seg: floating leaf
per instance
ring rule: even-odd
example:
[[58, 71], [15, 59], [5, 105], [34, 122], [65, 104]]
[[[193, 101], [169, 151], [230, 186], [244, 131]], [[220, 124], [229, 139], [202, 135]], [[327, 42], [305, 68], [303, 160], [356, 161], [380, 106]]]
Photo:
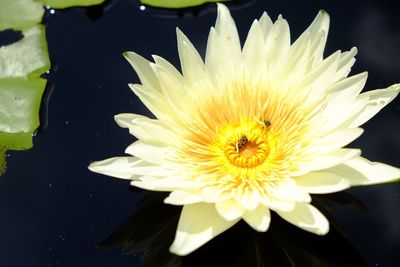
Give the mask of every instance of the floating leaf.
[[32, 134], [39, 125], [39, 111], [41, 99], [46, 84], [46, 80], [39, 78], [41, 74], [50, 68], [50, 61], [48, 56], [46, 39], [44, 26], [38, 25], [30, 28], [23, 32], [24, 38], [16, 43], [6, 46], [0, 47], [0, 174], [4, 171], [5, 163], [5, 151], [10, 149], [15, 150], [27, 149], [32, 147]]
[[53, 8], [66, 8], [74, 6], [88, 6], [100, 4], [106, 0], [43, 0], [43, 2], [45, 6], [49, 6]]
[[46, 82], [46, 80], [39, 78], [30, 79], [24, 78], [6, 78], [4, 79], [0, 79], [0, 147], [16, 150], [27, 149], [32, 147], [32, 135], [34, 131], [39, 125], [39, 116], [38, 116], [41, 99]]
[[44, 9], [41, 1], [25, 0], [0, 0], [0, 30], [11, 29], [19, 30], [23, 30], [27, 29], [40, 22], [44, 13]]
[[155, 7], [166, 8], [183, 8], [201, 5], [206, 3], [213, 2], [222, 2], [231, 1], [229, 0], [141, 0], [140, 2], [143, 4]]
[[23, 32], [24, 38], [21, 40], [11, 45], [0, 47], [0, 79], [12, 77], [24, 77], [29, 75], [29, 77], [38, 77], [42, 73], [49, 69], [50, 65], [47, 49], [47, 44], [45, 36], [45, 30], [44, 26], [37, 25]]

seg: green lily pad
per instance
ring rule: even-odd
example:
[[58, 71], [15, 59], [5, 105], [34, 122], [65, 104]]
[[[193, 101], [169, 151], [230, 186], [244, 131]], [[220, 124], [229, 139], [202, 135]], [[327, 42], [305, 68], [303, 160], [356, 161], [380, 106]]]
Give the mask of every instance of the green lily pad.
[[39, 78], [30, 79], [23, 77], [25, 78], [10, 78], [0, 79], [0, 146], [4, 148], [15, 150], [27, 149], [32, 147], [32, 135], [33, 133], [39, 125], [39, 111], [41, 99], [46, 84], [46, 80]]
[[46, 39], [44, 26], [38, 25], [30, 28], [23, 32], [24, 37], [19, 41], [11, 45], [0, 47], [0, 174], [4, 171], [5, 165], [5, 157], [4, 153], [9, 149], [16, 150], [28, 149], [32, 147], [32, 135], [39, 125], [39, 111], [41, 99], [47, 81], [39, 77], [41, 74], [50, 68], [50, 61], [48, 56]]
[[48, 70], [50, 66], [50, 61], [48, 56], [46, 39], [44, 26], [39, 25], [31, 28], [23, 32], [24, 38], [16, 43], [6, 46], [0, 47], [0, 79], [12, 77], [23, 77], [27, 76], [32, 77], [39, 77], [44, 72]]
[[210, 2], [220, 2], [231, 1], [229, 0], [141, 0], [140, 2], [143, 4], [155, 7], [166, 8], [183, 8], [201, 5]]
[[31, 27], [36, 24], [41, 22], [44, 11], [42, 1], [26, 0], [0, 0], [0, 31], [6, 29], [25, 30]]
[[43, 0], [43, 4], [46, 6], [49, 6], [53, 8], [66, 8], [74, 6], [87, 6], [96, 5], [101, 3], [105, 1], [106, 0]]

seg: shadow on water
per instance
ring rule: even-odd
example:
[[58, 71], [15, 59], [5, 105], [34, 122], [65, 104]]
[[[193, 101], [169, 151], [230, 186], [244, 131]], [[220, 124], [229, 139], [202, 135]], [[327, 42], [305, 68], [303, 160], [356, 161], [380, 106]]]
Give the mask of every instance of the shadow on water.
[[[77, 10], [81, 12], [84, 12], [91, 21], [95, 21], [99, 19], [103, 16], [105, 12], [112, 8], [118, 0], [105, 0], [104, 2], [97, 5], [85, 6], [73, 6], [61, 9], [54, 9], [57, 10], [56, 12], [63, 12], [63, 11], [72, 9]], [[48, 17], [52, 15], [54, 10], [53, 8], [49, 7], [46, 7], [46, 11], [43, 17], [45, 23]]]
[[[168, 194], [151, 192], [146, 194], [138, 205], [135, 213], [121, 224], [109, 237], [98, 245], [99, 248], [107, 249], [121, 247], [124, 254], [137, 254], [142, 253], [142, 267], [158, 266], [162, 267], [195, 266], [232, 266], [236, 267], [247, 266], [311, 267], [336, 266], [341, 267], [350, 266], [354, 267], [369, 266], [354, 247], [340, 228], [330, 217], [331, 229], [328, 235], [321, 237], [301, 230], [289, 224], [273, 213], [270, 229], [265, 233], [258, 233], [253, 230], [242, 221], [193, 253], [185, 257], [180, 257], [169, 253], [168, 249], [173, 240], [180, 213], [180, 207], [163, 204], [163, 200]], [[337, 202], [359, 210], [365, 210], [364, 204], [347, 193], [343, 192], [314, 198], [313, 203], [327, 215], [334, 209], [332, 203]]]
[[[215, 13], [216, 9], [216, 3], [210, 2], [200, 5], [191, 7], [183, 8], [161, 8], [152, 6], [144, 5], [138, 0], [133, 0], [137, 9], [138, 9], [146, 13], [154, 16], [163, 17], [179, 18], [188, 17], [196, 17], [204, 15], [210, 13]], [[223, 3], [232, 11], [245, 8], [255, 3], [258, 0], [234, 0], [228, 1]]]
[[102, 17], [104, 13], [108, 10], [115, 4], [116, 0], [107, 0], [102, 3], [98, 5], [88, 6], [90, 7], [85, 8], [86, 15], [93, 21], [95, 21]]
[[[38, 128], [35, 133], [35, 135], [39, 134], [46, 129], [47, 129], [48, 125], [48, 115], [49, 105], [50, 99], [55, 87], [55, 83], [50, 81], [48, 81], [45, 88], [41, 101], [39, 113], [39, 117], [40, 123]], [[43, 76], [47, 78], [47, 77], [50, 72], [49, 70], [48, 73]]]

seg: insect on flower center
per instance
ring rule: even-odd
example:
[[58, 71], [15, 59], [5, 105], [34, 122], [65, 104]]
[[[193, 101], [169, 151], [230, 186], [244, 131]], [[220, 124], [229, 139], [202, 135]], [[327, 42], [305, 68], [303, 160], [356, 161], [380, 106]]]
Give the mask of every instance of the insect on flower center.
[[224, 149], [225, 155], [231, 164], [243, 168], [253, 168], [263, 163], [267, 158], [270, 152], [269, 135], [271, 123], [268, 121], [261, 122], [257, 121], [249, 121], [233, 127], [228, 127], [230, 128], [224, 132], [231, 135], [225, 140]]

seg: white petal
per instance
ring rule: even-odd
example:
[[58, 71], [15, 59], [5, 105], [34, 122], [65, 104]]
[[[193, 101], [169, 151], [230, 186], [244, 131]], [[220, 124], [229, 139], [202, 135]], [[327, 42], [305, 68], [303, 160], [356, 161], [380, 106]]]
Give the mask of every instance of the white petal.
[[281, 184], [280, 186], [276, 187], [271, 190], [271, 196], [275, 199], [276, 199], [289, 202], [298, 202], [296, 201], [305, 202], [311, 202], [311, 198], [309, 194], [305, 191], [304, 191], [299, 188], [298, 189], [296, 185], [293, 181], [293, 185], [286, 183]]
[[295, 202], [289, 201], [280, 200], [271, 198], [266, 200], [267, 199], [261, 198], [260, 202], [265, 205], [270, 209], [277, 212], [280, 211], [285, 212], [289, 212], [293, 210], [295, 206]]
[[150, 62], [141, 56], [133, 52], [126, 52], [122, 54], [124, 55], [124, 56], [132, 66], [136, 72], [139, 77], [140, 80], [144, 87], [158, 91], [160, 91], [160, 86], [158, 80], [151, 67], [150, 66]]
[[318, 140], [314, 141], [312, 145], [317, 153], [328, 153], [332, 151], [343, 147], [347, 145], [359, 137], [363, 133], [363, 129], [359, 128], [343, 128], [345, 129], [340, 129], [332, 132]]
[[239, 38], [236, 27], [227, 7], [221, 4], [218, 4], [218, 13], [215, 28], [211, 28], [207, 44], [207, 48], [205, 62], [205, 67], [214, 84], [218, 87], [223, 86], [227, 82], [231, 82], [231, 77], [237, 73], [237, 70], [240, 63], [241, 51]]
[[329, 29], [330, 18], [329, 15], [326, 11], [322, 10], [321, 9], [313, 21], [310, 25], [306, 30], [307, 31], [309, 31], [312, 35], [317, 34], [322, 31], [326, 33], [328, 33]]
[[160, 179], [155, 177], [149, 176], [142, 176], [137, 179], [138, 180], [133, 180], [131, 183], [131, 185], [142, 189], [153, 191], [170, 191], [174, 189], [176, 188], [171, 189], [170, 187], [164, 187], [165, 183]]
[[321, 62], [323, 58], [323, 54], [329, 30], [330, 18], [327, 12], [321, 10], [317, 15], [311, 24], [299, 38], [297, 39], [293, 45], [294, 50], [295, 49], [302, 44], [303, 40], [307, 34], [309, 34], [314, 43], [310, 45], [313, 47], [312, 52], [310, 58], [312, 58], [311, 65], [313, 67]]
[[337, 165], [350, 159], [358, 156], [361, 154], [361, 150], [357, 149], [342, 148], [335, 151], [331, 153], [324, 155], [313, 155], [311, 161], [299, 165], [299, 170], [290, 174], [293, 176], [298, 176], [303, 175], [311, 171], [314, 171], [329, 168], [333, 166]]
[[344, 177], [349, 180], [352, 186], [363, 185], [367, 185], [383, 183], [392, 181], [400, 178], [400, 169], [383, 163], [375, 162], [371, 162], [364, 158], [360, 157], [356, 157], [347, 161], [342, 164], [329, 169], [330, 172], [340, 175]]
[[266, 232], [269, 227], [271, 219], [270, 213], [269, 209], [265, 206], [260, 204], [257, 208], [252, 211], [249, 211], [244, 214], [243, 218], [251, 227], [257, 231], [262, 232]]
[[164, 203], [175, 205], [184, 205], [197, 203], [202, 201], [202, 199], [199, 195], [191, 193], [185, 191], [177, 190], [173, 190], [165, 200], [164, 198]]
[[347, 77], [351, 70], [351, 68], [354, 64], [356, 60], [354, 58], [357, 53], [357, 48], [353, 47], [350, 51], [345, 52], [341, 54], [339, 61], [338, 69], [337, 70], [335, 76], [336, 81], [338, 81], [346, 77]]
[[185, 190], [190, 190], [193, 188], [193, 184], [189, 182], [176, 179], [169, 177], [160, 178], [160, 177], [145, 176], [141, 176], [135, 180], [131, 181], [131, 185], [140, 188], [153, 191], [162, 191]]
[[[326, 132], [330, 131], [337, 128], [351, 128], [350, 125], [351, 121], [363, 110], [368, 101], [368, 97], [357, 97], [356, 99], [352, 99], [342, 100], [341, 98], [331, 99], [328, 102], [326, 107], [321, 113], [325, 121], [321, 122], [321, 128]], [[358, 127], [357, 125], [353, 127]]]
[[171, 252], [181, 256], [187, 255], [229, 228], [235, 224], [238, 220], [234, 221], [227, 221], [221, 217], [215, 209], [214, 204], [197, 203], [199, 204], [186, 205], [183, 207], [174, 241], [170, 248]]
[[149, 90], [141, 85], [139, 84], [128, 84], [131, 89], [139, 98], [143, 103], [158, 119], [170, 121], [172, 120], [171, 117], [174, 114], [171, 112], [171, 108], [162, 93], [158, 91]]
[[204, 63], [197, 51], [187, 37], [177, 28], [176, 30], [177, 34], [177, 38], [179, 57], [180, 59], [182, 72], [185, 79], [190, 80], [201, 80], [205, 77]]
[[236, 220], [239, 218], [244, 214], [245, 210], [236, 200], [231, 198], [231, 199], [226, 200], [217, 202], [215, 205], [217, 212], [226, 220], [231, 221]]
[[289, 26], [286, 20], [281, 18], [279, 18], [274, 24], [271, 29], [267, 37], [266, 42], [267, 62], [269, 75], [274, 75], [279, 71], [281, 67], [285, 65], [288, 52], [290, 48], [290, 33]]
[[162, 166], [149, 164], [149, 163], [134, 157], [115, 157], [99, 161], [94, 162], [89, 165], [89, 169], [94, 172], [100, 173], [111, 176], [119, 178], [128, 179], [134, 179], [141, 176], [146, 175], [162, 177], [170, 176], [174, 177], [176, 174], [173, 169], [168, 169]]
[[311, 70], [304, 78], [299, 88], [305, 88], [308, 93], [308, 90], [310, 95], [309, 97], [309, 101], [313, 102], [319, 98], [324, 94], [324, 89], [330, 85], [334, 83], [336, 71], [338, 67], [339, 63], [340, 55], [340, 51], [337, 51], [324, 60], [316, 67]]
[[320, 235], [324, 235], [328, 233], [329, 229], [329, 223], [325, 216], [314, 207], [309, 204], [300, 203], [296, 203], [296, 206], [293, 211], [287, 213], [283, 212], [277, 212], [281, 217], [290, 223], [298, 227], [310, 232]]
[[[183, 78], [178, 71], [171, 66], [171, 68], [166, 68], [160, 65], [152, 64], [152, 67], [157, 76], [159, 80], [161, 85], [161, 89], [164, 97], [168, 102], [170, 107], [176, 112], [174, 113], [180, 113], [180, 110], [185, 111], [192, 106], [190, 100], [184, 87]], [[160, 58], [156, 61], [160, 62]]]
[[352, 124], [351, 122], [350, 127], [357, 127], [361, 125], [370, 119], [376, 114], [384, 107], [388, 104], [399, 94], [400, 90], [400, 84], [395, 84], [385, 89], [379, 89], [366, 92], [360, 95], [360, 97], [365, 97], [366, 95], [369, 99], [366, 106], [362, 111], [357, 117], [353, 119]]
[[368, 74], [367, 72], [364, 72], [357, 74], [340, 81], [334, 84], [327, 89], [326, 93], [342, 92], [343, 91], [352, 92], [351, 95], [346, 95], [348, 99], [348, 97], [352, 97], [354, 98], [360, 93], [364, 86], [367, 80]]
[[144, 160], [144, 161], [158, 165], [162, 165], [171, 166], [171, 162], [169, 161], [172, 157], [172, 150], [167, 147], [162, 147], [148, 144], [140, 140], [138, 140], [126, 148], [125, 152], [132, 155]]
[[294, 178], [298, 186], [304, 190], [312, 194], [326, 194], [341, 191], [346, 189], [350, 187], [350, 182], [343, 176], [336, 173], [331, 172], [328, 170], [323, 170], [325, 171], [313, 172]]
[[[303, 80], [308, 70], [306, 67], [310, 59], [311, 44], [311, 40], [309, 34], [306, 34], [303, 39], [302, 43], [296, 48], [291, 47], [285, 64], [281, 68], [275, 79], [275, 80], [279, 82], [282, 89], [286, 88], [292, 90], [293, 94], [297, 94], [299, 90], [298, 86]], [[289, 96], [292, 92], [288, 92]]]
[[221, 4], [217, 4], [218, 8], [217, 21], [216, 19], [215, 29], [218, 34], [219, 38], [224, 41], [225, 46], [220, 48], [222, 52], [225, 51], [227, 55], [234, 59], [234, 58], [238, 59], [241, 51], [240, 46], [240, 42], [238, 32], [234, 21], [230, 14], [229, 10], [225, 5]]
[[242, 53], [243, 66], [243, 70], [245, 77], [251, 81], [260, 82], [260, 78], [262, 78], [266, 73], [266, 51], [263, 33], [261, 28], [258, 22], [254, 21], [251, 27], [244, 45]]
[[88, 168], [94, 172], [103, 174], [119, 178], [126, 179], [133, 179], [136, 175], [132, 172], [132, 168], [142, 163], [142, 160], [138, 159], [134, 157], [115, 157], [107, 159], [100, 161], [96, 161], [90, 164]]
[[128, 128], [130, 133], [142, 141], [156, 144], [161, 145], [168, 145], [175, 138], [173, 133], [159, 120], [155, 119], [151, 119], [147, 117], [141, 115], [135, 114], [117, 114], [114, 118], [118, 125], [123, 128]]
[[263, 12], [262, 16], [260, 18], [259, 23], [262, 30], [263, 31], [264, 39], [267, 37], [271, 29], [273, 24], [270, 18], [266, 12]]

